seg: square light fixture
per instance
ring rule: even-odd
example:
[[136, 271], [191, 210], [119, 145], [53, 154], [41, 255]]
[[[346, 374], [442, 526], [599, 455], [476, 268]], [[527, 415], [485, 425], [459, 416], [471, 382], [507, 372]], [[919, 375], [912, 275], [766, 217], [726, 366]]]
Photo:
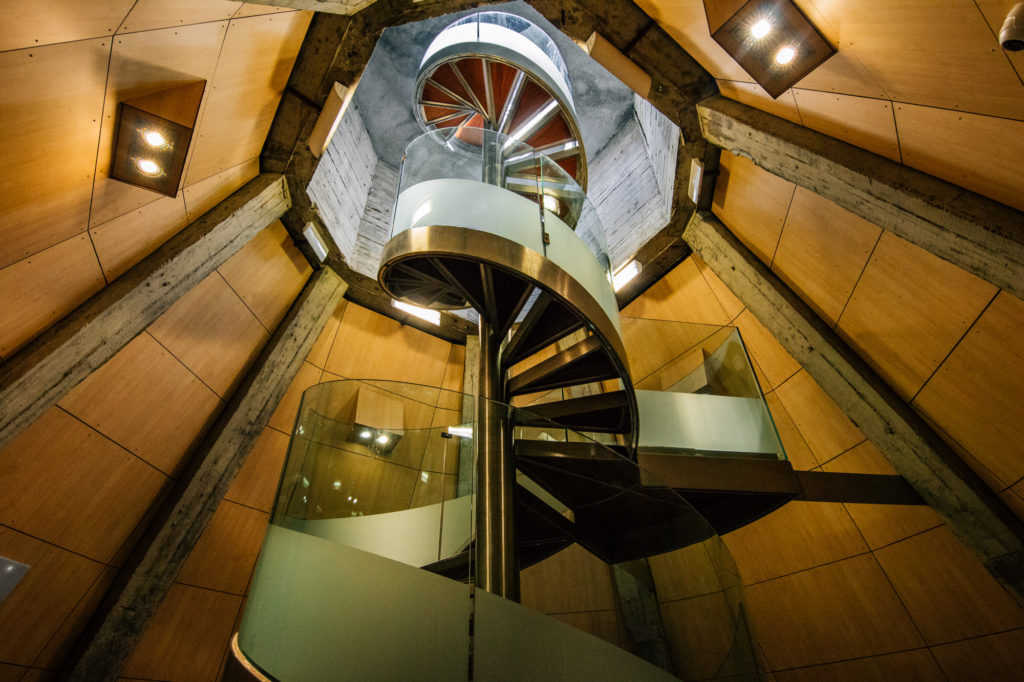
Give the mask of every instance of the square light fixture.
[[772, 97], [776, 98], [835, 53], [836, 49], [791, 0], [703, 0], [712, 38]]
[[120, 102], [114, 150], [109, 174], [111, 178], [174, 197], [178, 191], [202, 96], [205, 89], [205, 81], [200, 81]]

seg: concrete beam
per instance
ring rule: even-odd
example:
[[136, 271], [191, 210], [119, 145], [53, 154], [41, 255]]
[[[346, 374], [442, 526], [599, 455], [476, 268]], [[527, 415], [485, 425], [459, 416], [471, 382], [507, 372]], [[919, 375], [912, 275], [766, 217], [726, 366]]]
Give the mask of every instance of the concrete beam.
[[959, 457], [933, 432], [927, 424], [794, 293], [711, 214], [696, 213], [685, 230], [684, 239], [716, 274], [878, 448], [896, 469], [978, 557], [991, 574], [1024, 606], [1024, 525]]
[[718, 95], [700, 103], [697, 107], [704, 136], [713, 144], [753, 160], [759, 166], [783, 178], [815, 192], [854, 213], [1017, 296], [1024, 298], [1024, 213], [911, 168]]
[[287, 210], [291, 202], [283, 176], [262, 173], [173, 237], [151, 254], [58, 322], [0, 366], [0, 449], [87, 376], [112, 357], [183, 295], [236, 252], [254, 236]]
[[317, 270], [300, 294], [192, 458], [188, 468], [159, 509], [146, 532], [106, 596], [62, 671], [67, 679], [85, 681], [115, 680], [224, 496], [241, 465], [259, 437], [347, 287], [331, 269]]

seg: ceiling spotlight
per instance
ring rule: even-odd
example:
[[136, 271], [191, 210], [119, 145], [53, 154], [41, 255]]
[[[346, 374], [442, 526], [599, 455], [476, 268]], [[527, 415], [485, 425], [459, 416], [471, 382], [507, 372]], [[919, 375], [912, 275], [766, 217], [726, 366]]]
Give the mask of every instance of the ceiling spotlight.
[[164, 147], [167, 143], [167, 139], [159, 131], [149, 130], [144, 133], [143, 136], [146, 143], [152, 147]]
[[766, 19], [762, 19], [753, 24], [750, 30], [750, 34], [754, 39], [759, 40], [768, 35], [771, 31], [771, 23]]
[[359, 438], [362, 440], [368, 440], [371, 436], [372, 434], [370, 430], [364, 429], [359, 434]]
[[773, 98], [777, 98], [837, 52], [836, 46], [818, 30], [797, 5], [800, 0], [736, 0], [732, 2], [717, 0], [703, 0], [709, 30], [713, 39]]
[[389, 436], [385, 433], [381, 433], [381, 434], [377, 436], [376, 441], [379, 445], [387, 445], [390, 440]]
[[552, 212], [557, 213], [559, 208], [559, 202], [557, 198], [551, 195], [543, 195], [543, 208]]
[[160, 172], [160, 167], [153, 161], [149, 159], [141, 159], [137, 161], [137, 168], [143, 173], [150, 176], [155, 175]]
[[788, 45], [780, 48], [775, 54], [774, 61], [778, 64], [784, 66], [790, 64], [796, 55], [796, 49]]

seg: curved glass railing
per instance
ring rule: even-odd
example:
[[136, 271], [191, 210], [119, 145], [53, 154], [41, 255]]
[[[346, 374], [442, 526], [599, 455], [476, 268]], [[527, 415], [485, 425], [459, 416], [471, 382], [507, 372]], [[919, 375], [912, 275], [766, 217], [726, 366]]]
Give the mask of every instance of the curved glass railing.
[[437, 225], [461, 227], [486, 232], [520, 244], [554, 262], [586, 288], [614, 322], [619, 314], [613, 290], [606, 237], [596, 210], [583, 190], [552, 156], [536, 150], [509, 136], [477, 128], [451, 128], [424, 133], [408, 145], [400, 173], [399, 189], [393, 213], [391, 237], [417, 227]]
[[521, 61], [525, 60], [533, 67], [532, 71], [557, 87], [567, 103], [572, 106], [573, 101], [567, 67], [561, 54], [551, 37], [539, 27], [523, 17], [504, 12], [489, 11], [474, 13], [457, 20], [445, 28], [429, 45], [421, 61], [421, 69], [430, 62], [453, 53], [468, 53], [515, 56]]
[[[478, 590], [472, 597], [474, 471], [472, 457], [474, 401], [470, 396], [406, 383], [345, 380], [316, 385], [305, 392], [238, 640], [241, 651], [263, 672], [277, 679], [468, 679], [471, 662], [473, 678], [555, 679], [669, 679], [668, 673], [626, 652], [629, 637], [611, 637], [598, 627], [595, 638], [543, 614], [586, 611], [585, 603], [546, 604], [544, 594], [616, 593], [623, 586], [593, 585], [596, 565], [608, 581], [623, 579], [611, 563], [649, 558], [655, 581], [655, 611], [671, 613], [681, 591], [701, 598], [701, 615], [715, 624], [691, 657], [674, 615], [664, 623], [674, 673], [686, 679], [727, 677], [754, 672], [754, 660], [744, 615], [739, 577], [724, 545], [711, 527], [684, 497], [611, 447], [511, 406], [500, 407], [514, 428], [518, 487], [516, 513], [519, 554], [524, 565], [523, 600], [532, 610]], [[567, 569], [564, 552], [585, 557], [588, 565]]]

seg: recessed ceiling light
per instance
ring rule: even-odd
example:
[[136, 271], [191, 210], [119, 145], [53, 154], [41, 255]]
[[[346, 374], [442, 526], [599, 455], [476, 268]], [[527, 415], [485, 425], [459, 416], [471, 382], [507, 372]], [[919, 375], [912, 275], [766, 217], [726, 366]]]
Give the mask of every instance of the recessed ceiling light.
[[143, 136], [146, 143], [152, 147], [162, 147], [167, 144], [167, 139], [159, 131], [149, 130], [144, 133]]
[[796, 51], [794, 47], [788, 45], [780, 48], [775, 55], [774, 60], [777, 64], [785, 66], [792, 62], [796, 55]]
[[383, 434], [377, 435], [376, 442], [381, 445], [385, 445], [389, 442], [390, 438], [389, 438], [388, 434], [381, 433]]
[[768, 35], [771, 31], [771, 23], [766, 19], [761, 19], [752, 26], [750, 30], [751, 36], [758, 41]]
[[153, 161], [149, 159], [141, 159], [137, 161], [137, 166], [142, 173], [152, 176], [160, 172], [160, 167]]

